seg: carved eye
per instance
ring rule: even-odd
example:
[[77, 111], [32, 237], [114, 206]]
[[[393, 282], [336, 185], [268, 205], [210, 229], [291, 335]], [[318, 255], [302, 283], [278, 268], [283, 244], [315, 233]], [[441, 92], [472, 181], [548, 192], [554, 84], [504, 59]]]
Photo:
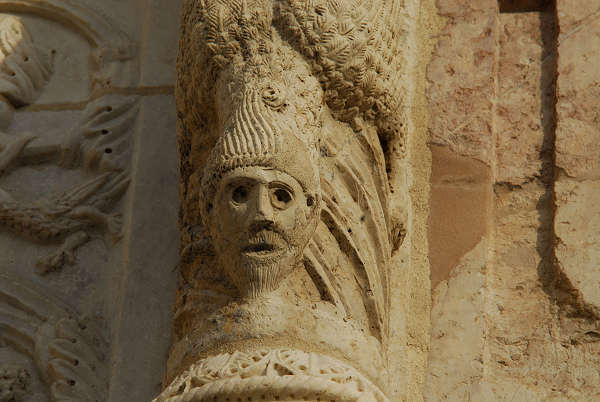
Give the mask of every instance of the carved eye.
[[291, 205], [293, 197], [291, 193], [287, 190], [283, 188], [275, 188], [271, 190], [271, 201], [273, 206], [277, 208], [282, 210], [287, 209]]
[[245, 203], [248, 199], [249, 192], [246, 186], [237, 186], [233, 191], [232, 195], [232, 199], [234, 203], [239, 204]]

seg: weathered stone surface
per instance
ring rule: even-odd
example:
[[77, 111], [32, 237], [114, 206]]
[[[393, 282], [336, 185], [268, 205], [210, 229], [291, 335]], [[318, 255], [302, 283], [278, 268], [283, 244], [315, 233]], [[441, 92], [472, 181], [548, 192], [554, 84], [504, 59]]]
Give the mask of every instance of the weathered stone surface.
[[600, 112], [597, 106], [597, 101], [600, 96], [600, 74], [597, 67], [600, 56], [600, 21], [597, 16], [600, 5], [598, 1], [586, 2], [585, 6], [576, 6], [573, 1], [557, 1], [560, 25], [560, 31], [558, 53], [557, 116], [556, 147], [556, 161], [557, 167], [564, 170], [565, 174], [578, 180], [595, 179], [600, 178], [600, 147], [598, 139], [600, 128]]
[[[139, 0], [1, 0], [0, 5], [0, 401], [148, 401], [178, 377], [163, 397], [194, 393], [207, 397], [376, 400], [600, 401], [600, 207], [599, 108], [600, 0], [528, 0], [288, 1], [197, 0], [212, 16], [205, 27], [187, 22], [199, 13], [179, 13], [195, 1]], [[214, 173], [223, 174], [224, 162], [261, 155], [261, 162], [223, 176], [237, 187], [215, 189], [226, 195], [243, 186], [254, 212], [291, 211], [278, 230], [292, 240], [289, 254], [270, 266], [272, 275], [254, 275], [238, 262], [240, 214], [221, 201], [217, 220], [201, 216], [212, 193], [208, 159], [212, 151]], [[179, 106], [180, 130], [192, 133], [180, 143], [180, 179], [176, 163], [175, 58], [181, 23], [193, 30], [183, 67], [212, 64], [180, 87], [188, 98]], [[283, 136], [301, 141], [272, 152], [269, 144], [253, 140]], [[280, 243], [265, 235], [252, 238], [256, 254]], [[227, 133], [232, 142], [215, 150], [216, 139]], [[268, 396], [257, 391], [256, 383], [271, 386]], [[182, 196], [178, 231], [177, 185]], [[306, 180], [310, 166], [318, 180]], [[306, 143], [315, 153], [298, 152]]]
[[[175, 128], [174, 101], [172, 96], [161, 95], [144, 98], [141, 102], [140, 118], [141, 122], [137, 129], [138, 156], [135, 168], [136, 173], [128, 205], [128, 215], [131, 221], [127, 235], [127, 249], [123, 250], [124, 263], [122, 268], [126, 273], [117, 287], [110, 289], [111, 298], [116, 300], [113, 306], [114, 323], [110, 401], [149, 400], [160, 392], [165, 362], [171, 341], [171, 328], [173, 304], [172, 297], [176, 287], [176, 270], [179, 254], [179, 243], [177, 219], [177, 187], [178, 181], [175, 137], [171, 134]], [[145, 368], [141, 373], [139, 367]]]
[[577, 181], [565, 179], [558, 181], [556, 185], [557, 197], [557, 209], [555, 225], [558, 241], [556, 256], [562, 270], [573, 286], [580, 293], [584, 302], [592, 306], [596, 312], [600, 314], [600, 257], [597, 246], [600, 242], [600, 181]]
[[[411, 336], [418, 347], [426, 347], [427, 325], [404, 325], [402, 311], [391, 315], [392, 286], [402, 286], [409, 299], [405, 310], [415, 318], [428, 314], [429, 296], [422, 264], [424, 245], [422, 228], [407, 236], [407, 216], [414, 213], [414, 222], [423, 222], [427, 205], [411, 206], [409, 200], [425, 204], [421, 187], [428, 172], [427, 157], [410, 155], [416, 148], [422, 152], [424, 136], [413, 129], [411, 110], [415, 84], [409, 80], [409, 61], [417, 64], [407, 45], [415, 30], [417, 2], [287, 2], [227, 2], [212, 4], [201, 1], [184, 3], [178, 62], [176, 96], [178, 109], [181, 186], [182, 261], [174, 327], [174, 344], [167, 367], [166, 390], [158, 399], [208, 396], [221, 399], [247, 394], [259, 400], [314, 398], [329, 386], [322, 398], [346, 400], [355, 388], [351, 377], [342, 380], [311, 364], [304, 369], [281, 363], [281, 370], [224, 376], [202, 371], [216, 360], [258, 355], [260, 350], [275, 351], [285, 347], [300, 357], [310, 352], [316, 360], [333, 358], [354, 369], [359, 382], [372, 381], [361, 398], [386, 401], [393, 394], [396, 398], [417, 397], [414, 381], [403, 394], [390, 379], [390, 339], [408, 346]], [[402, 365], [418, 383], [418, 369], [410, 365], [422, 351], [412, 349], [393, 368], [396, 379]], [[415, 268], [415, 274], [402, 276], [398, 273], [404, 264]], [[264, 385], [264, 392], [254, 395], [254, 384]], [[408, 289], [411, 283], [424, 284], [423, 289]], [[425, 164], [417, 173], [412, 161]], [[411, 173], [417, 186], [409, 188]]]
[[[560, 303], [560, 332], [569, 342], [569, 359], [572, 365], [580, 370], [577, 376], [562, 374], [561, 380], [579, 386], [582, 394], [597, 397], [600, 380], [597, 369], [600, 346], [597, 340], [600, 333], [600, 316], [598, 292], [600, 285], [600, 263], [598, 255], [599, 233], [598, 209], [600, 168], [598, 143], [599, 119], [597, 104], [600, 75], [596, 67], [600, 57], [597, 47], [600, 27], [597, 19], [600, 2], [590, 1], [583, 7], [576, 7], [572, 1], [557, 1], [558, 16], [561, 32], [559, 37], [558, 56], [557, 112], [558, 124], [556, 134], [556, 165], [559, 171], [555, 185], [556, 213], [554, 225], [556, 238], [557, 279], [554, 285], [556, 297]], [[582, 363], [586, 356], [594, 356], [587, 364]]]
[[[0, 399], [31, 401], [101, 401], [148, 400], [159, 392], [168, 347], [172, 297], [178, 253], [178, 237], [171, 234], [177, 225], [177, 186], [175, 126], [172, 91], [173, 73], [169, 79], [164, 70], [174, 70], [174, 61], [166, 55], [176, 53], [167, 36], [177, 36], [177, 19], [161, 29], [164, 34], [144, 28], [134, 9], [148, 5], [134, 2], [41, 0], [0, 1], [0, 266]], [[163, 49], [162, 66], [152, 60], [153, 49]], [[144, 72], [144, 84], [152, 89], [138, 88], [140, 69]], [[155, 93], [164, 95], [159, 100], [142, 97]], [[140, 48], [144, 48], [144, 68], [140, 68]], [[144, 122], [139, 122], [140, 107], [144, 113]]]
[[433, 295], [432, 324], [432, 342], [429, 357], [428, 373], [424, 396], [426, 401], [451, 400], [468, 400], [470, 395], [473, 399], [474, 388], [483, 378], [484, 373], [486, 292], [486, 275], [487, 241], [483, 238], [473, 249], [466, 253], [452, 271], [449, 278], [439, 283]]
[[174, 69], [177, 49], [181, 11], [181, 2], [170, 2], [163, 0], [153, 0], [149, 1], [139, 1], [138, 5], [144, 12], [140, 25], [141, 29], [140, 48], [141, 65], [140, 86], [153, 88], [162, 87], [172, 87], [175, 79], [175, 73]]
[[[424, 394], [431, 400], [593, 400], [598, 397], [598, 317], [596, 305], [600, 275], [597, 271], [597, 189], [596, 108], [597, 100], [596, 53], [598, 4], [591, 2], [580, 7], [569, 1], [557, 1], [558, 19], [550, 8], [531, 9], [496, 15], [497, 26], [492, 31], [493, 52], [497, 55], [491, 78], [495, 83], [492, 90], [494, 118], [475, 116], [470, 105], [444, 106], [444, 111], [453, 110], [456, 120], [490, 122], [491, 147], [484, 148], [492, 169], [488, 190], [495, 203], [485, 214], [489, 242], [481, 264], [486, 266], [482, 289], [484, 302], [480, 311], [484, 319], [480, 327], [473, 324], [471, 307], [463, 317], [457, 312], [449, 323], [444, 316], [432, 315], [433, 333], [430, 356], [430, 372]], [[442, 361], [460, 356], [462, 349], [437, 334], [448, 333], [455, 328], [482, 331], [483, 341], [469, 353], [483, 350], [479, 371], [462, 359], [455, 359], [451, 370], [445, 370]], [[455, 295], [451, 298], [434, 298], [433, 312], [451, 310], [458, 299], [471, 293], [467, 285], [453, 283], [464, 271], [464, 264], [450, 271], [450, 280], [440, 284], [434, 294]], [[442, 39], [431, 66], [442, 77], [440, 66], [452, 64], [454, 50], [476, 46], [456, 34], [452, 42]], [[450, 144], [451, 151], [464, 155], [474, 142], [469, 136], [457, 140], [452, 130], [434, 123], [432, 137], [435, 143]], [[440, 14], [450, 19], [446, 30], [462, 25], [467, 8], [459, 2], [439, 2]], [[432, 181], [432, 207], [442, 205], [449, 210], [457, 210], [471, 201], [448, 195], [449, 206], [444, 205], [442, 195], [436, 203], [436, 189], [443, 178], [443, 168], [436, 171], [434, 162]], [[444, 234], [453, 240], [437, 241], [438, 245], [450, 244], [456, 237], [435, 214], [433, 208], [429, 234], [439, 231], [438, 238], [444, 239]], [[447, 80], [447, 93], [458, 92], [468, 83], [478, 82], [466, 78], [461, 82]], [[465, 68], [477, 79], [480, 67], [474, 64]], [[442, 248], [431, 255], [451, 255], [455, 250]], [[434, 111], [439, 111], [437, 98], [429, 97]], [[501, 2], [503, 8], [516, 2]], [[450, 171], [453, 165], [446, 163], [443, 167]], [[434, 96], [439, 85], [432, 85]], [[434, 121], [444, 121], [435, 114]], [[466, 340], [470, 333], [463, 330]]]
[[495, 62], [496, 0], [488, 0], [475, 2], [444, 0], [437, 3], [440, 15], [446, 18], [446, 27], [439, 35], [438, 42], [433, 58], [428, 67], [427, 78], [430, 84], [428, 92], [429, 106], [431, 115], [430, 132], [431, 142], [442, 145], [449, 145], [452, 150], [462, 155], [476, 158], [489, 164], [491, 157], [492, 131]]
[[540, 175], [544, 161], [541, 156], [544, 148], [549, 148], [550, 144], [544, 141], [544, 135], [553, 129], [552, 122], [553, 111], [551, 107], [545, 109], [544, 99], [549, 97], [552, 103], [554, 98], [553, 86], [548, 86], [554, 79], [552, 57], [548, 57], [544, 47], [549, 38], [544, 38], [543, 29], [540, 19], [540, 13], [508, 13], [499, 15], [498, 38], [498, 55], [496, 120], [494, 126], [496, 140], [496, 181], [520, 184], [527, 182]]

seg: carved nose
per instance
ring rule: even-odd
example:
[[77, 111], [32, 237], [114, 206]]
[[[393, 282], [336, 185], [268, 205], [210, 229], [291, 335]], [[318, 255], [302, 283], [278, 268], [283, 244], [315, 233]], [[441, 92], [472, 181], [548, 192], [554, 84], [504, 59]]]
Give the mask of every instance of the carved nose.
[[268, 221], [273, 221], [273, 207], [269, 198], [269, 192], [266, 187], [260, 186], [258, 192], [256, 203], [255, 220]]

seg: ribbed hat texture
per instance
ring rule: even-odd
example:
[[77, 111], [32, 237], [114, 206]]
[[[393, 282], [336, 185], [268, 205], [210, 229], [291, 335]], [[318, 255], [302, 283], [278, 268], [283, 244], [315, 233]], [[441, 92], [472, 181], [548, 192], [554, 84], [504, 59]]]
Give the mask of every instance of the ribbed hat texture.
[[225, 129], [225, 133], [219, 138], [211, 153], [202, 178], [202, 196], [204, 203], [204, 213], [208, 212], [216, 191], [218, 183], [225, 174], [237, 168], [253, 166], [272, 168], [287, 173], [298, 181], [306, 192], [319, 198], [319, 177], [317, 151], [314, 145], [313, 134], [301, 132], [301, 128], [297, 126], [294, 116], [276, 111], [284, 101], [273, 99], [274, 88], [266, 88], [261, 91], [253, 89], [246, 90]]

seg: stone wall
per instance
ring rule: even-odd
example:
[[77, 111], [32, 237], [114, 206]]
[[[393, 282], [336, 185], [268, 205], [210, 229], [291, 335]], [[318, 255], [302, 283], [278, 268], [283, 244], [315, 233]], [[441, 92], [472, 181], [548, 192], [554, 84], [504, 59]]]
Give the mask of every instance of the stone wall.
[[560, 0], [553, 2], [486, 1], [482, 2], [438, 1], [438, 11], [444, 22], [432, 62], [428, 67], [430, 109], [435, 117], [430, 127], [433, 161], [429, 235], [433, 293], [432, 332], [425, 400], [593, 400], [599, 398], [598, 353], [598, 282], [596, 205], [598, 200], [594, 178], [598, 153], [594, 144], [598, 128], [592, 98], [599, 75], [590, 63], [596, 58], [599, 2], [574, 3]]

